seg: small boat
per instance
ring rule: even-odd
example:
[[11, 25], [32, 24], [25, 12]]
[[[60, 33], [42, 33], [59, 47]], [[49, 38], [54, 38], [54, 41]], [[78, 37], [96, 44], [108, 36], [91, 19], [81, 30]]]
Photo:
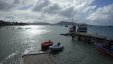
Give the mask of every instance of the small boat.
[[32, 29], [30, 28], [24, 28], [27, 29]]
[[58, 45], [53, 45], [49, 47], [50, 51], [54, 52], [58, 52], [63, 50], [64, 46], [60, 45], [60, 43], [56, 44]]
[[77, 32], [76, 31], [76, 26], [75, 25], [71, 27], [70, 26], [69, 33]]
[[20, 27], [19, 27], [16, 29], [24, 29]]
[[109, 49], [103, 44], [99, 43], [95, 43], [96, 48], [100, 51], [109, 55], [113, 57], [113, 47], [112, 45], [111, 49]]
[[68, 25], [65, 25], [65, 27], [68, 27]]
[[64, 33], [66, 34], [61, 34], [59, 35], [69, 36], [69, 33]]
[[49, 46], [53, 45], [53, 42], [49, 41], [45, 42], [44, 41], [41, 45], [41, 49], [44, 50], [50, 49], [49, 48]]
[[75, 29], [71, 29], [70, 28], [69, 33], [76, 33], [76, 30]]

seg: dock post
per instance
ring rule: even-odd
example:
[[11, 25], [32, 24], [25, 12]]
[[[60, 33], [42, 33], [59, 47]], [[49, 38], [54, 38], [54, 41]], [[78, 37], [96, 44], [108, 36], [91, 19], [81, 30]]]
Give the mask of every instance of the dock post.
[[79, 34], [77, 39], [79, 40], [77, 41], [81, 41], [81, 36]]

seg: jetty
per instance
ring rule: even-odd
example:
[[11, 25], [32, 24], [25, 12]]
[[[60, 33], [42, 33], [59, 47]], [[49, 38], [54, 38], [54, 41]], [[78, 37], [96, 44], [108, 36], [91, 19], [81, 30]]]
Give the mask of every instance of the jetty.
[[113, 39], [111, 38], [105, 37], [105, 36], [93, 33], [88, 33], [87, 26], [88, 25], [82, 24], [80, 25], [78, 25], [78, 29], [76, 28], [77, 26], [73, 25], [75, 26], [73, 26], [69, 29], [69, 33], [61, 34], [59, 35], [70, 36], [71, 36], [73, 41], [75, 39], [75, 37], [80, 41], [82, 41], [90, 43], [92, 42], [93, 43], [112, 43], [113, 45]]
[[109, 42], [113, 44], [113, 39], [111, 38], [106, 37], [98, 34], [90, 33], [78, 32], [74, 32], [72, 33], [60, 34], [61, 35], [67, 35], [72, 37], [72, 39], [78, 38], [77, 39], [77, 40], [86, 42], [91, 43], [104, 43]]
[[23, 62], [21, 63], [26, 64], [56, 64], [56, 63], [53, 57], [47, 53], [39, 53], [37, 54], [27, 54], [22, 56], [22, 57]]

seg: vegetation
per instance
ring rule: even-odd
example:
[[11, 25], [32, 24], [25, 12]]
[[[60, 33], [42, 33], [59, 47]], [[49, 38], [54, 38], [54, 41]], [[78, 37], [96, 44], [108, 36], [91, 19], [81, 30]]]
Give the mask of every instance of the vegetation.
[[2, 20], [0, 20], [0, 26], [6, 26], [19, 25], [79, 25], [80, 23], [71, 22], [65, 21], [61, 21], [57, 23], [53, 24], [44, 22], [32, 23], [28, 23], [16, 22], [9, 22]]
[[0, 20], [0, 26], [5, 26], [16, 25], [27, 25], [27, 23], [23, 23], [13, 22], [7, 22], [3, 20]]

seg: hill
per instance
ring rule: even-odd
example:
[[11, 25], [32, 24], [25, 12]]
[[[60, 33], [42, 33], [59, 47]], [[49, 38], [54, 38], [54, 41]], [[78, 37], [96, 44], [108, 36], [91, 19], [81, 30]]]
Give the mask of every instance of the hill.
[[43, 22], [40, 22], [36, 23], [27, 23], [30, 25], [52, 25], [49, 23]]
[[56, 25], [77, 25], [78, 23], [73, 22], [61, 21], [55, 24]]

